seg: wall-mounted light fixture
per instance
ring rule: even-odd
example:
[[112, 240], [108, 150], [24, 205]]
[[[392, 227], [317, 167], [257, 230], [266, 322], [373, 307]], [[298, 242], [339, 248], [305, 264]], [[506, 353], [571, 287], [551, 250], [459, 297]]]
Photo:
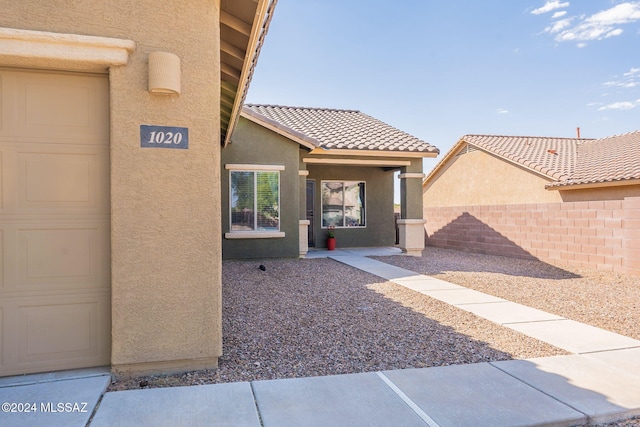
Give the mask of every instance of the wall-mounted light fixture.
[[156, 51], [149, 53], [148, 63], [148, 89], [150, 93], [167, 94], [180, 94], [181, 90], [181, 74], [180, 59], [177, 55], [167, 52]]

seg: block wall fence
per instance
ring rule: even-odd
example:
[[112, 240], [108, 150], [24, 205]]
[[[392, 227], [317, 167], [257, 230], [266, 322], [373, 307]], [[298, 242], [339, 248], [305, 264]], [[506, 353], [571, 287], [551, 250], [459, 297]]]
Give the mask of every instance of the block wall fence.
[[566, 202], [560, 203], [441, 207], [424, 207], [425, 228], [426, 232], [425, 242], [427, 246], [465, 250], [489, 254], [529, 259], [538, 259], [556, 264], [636, 275], [640, 275], [640, 197], [628, 197], [623, 200]]

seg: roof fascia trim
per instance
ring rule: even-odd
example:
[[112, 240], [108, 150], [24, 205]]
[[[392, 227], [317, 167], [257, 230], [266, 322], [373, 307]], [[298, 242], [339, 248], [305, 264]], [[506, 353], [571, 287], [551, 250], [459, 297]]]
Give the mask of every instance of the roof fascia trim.
[[449, 161], [449, 160], [455, 156], [460, 149], [466, 142], [464, 139], [460, 139], [446, 154], [436, 165], [422, 182], [422, 187], [426, 186], [429, 181], [436, 175], [438, 171], [444, 167]]
[[269, 26], [272, 19], [277, 0], [257, 0], [258, 4], [256, 10], [251, 33], [249, 40], [237, 90], [230, 116], [230, 120], [227, 129], [225, 139], [222, 143], [223, 148], [229, 143], [241, 112], [256, 63]]
[[335, 149], [329, 149], [317, 148], [308, 153], [311, 155], [326, 155], [339, 156], [343, 155], [361, 157], [369, 157], [416, 158], [427, 158], [425, 157], [433, 158], [437, 157], [437, 153], [409, 151], [394, 151], [372, 150]]
[[566, 191], [575, 190], [596, 188], [613, 187], [625, 186], [634, 185], [640, 185], [640, 178], [635, 178], [631, 179], [612, 181], [608, 181], [593, 183], [572, 184], [554, 183], [546, 185], [545, 188], [550, 191], [561, 191], [568, 190]]
[[311, 164], [334, 165], [348, 165], [359, 166], [382, 167], [395, 167], [410, 166], [412, 161], [406, 160], [386, 160], [356, 159], [346, 159], [324, 158], [318, 158], [315, 157], [311, 158], [302, 158], [303, 163]]

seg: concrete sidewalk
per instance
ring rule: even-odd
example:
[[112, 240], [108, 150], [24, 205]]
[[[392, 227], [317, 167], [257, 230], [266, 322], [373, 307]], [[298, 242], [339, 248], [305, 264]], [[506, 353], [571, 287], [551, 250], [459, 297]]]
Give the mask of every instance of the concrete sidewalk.
[[[640, 415], [640, 341], [619, 335], [383, 263], [363, 256], [398, 253], [393, 247], [377, 250], [341, 250], [330, 253], [318, 253], [311, 256], [326, 256], [441, 300], [460, 308], [574, 353], [567, 356], [343, 375], [183, 387], [135, 390], [105, 393], [90, 425], [95, 426], [330, 426], [567, 426], [601, 423]], [[85, 377], [54, 381], [47, 377], [21, 383], [0, 378], [0, 399], [4, 402], [61, 402], [81, 400], [95, 406], [108, 384], [109, 376], [103, 371]], [[89, 418], [72, 412], [0, 413], [0, 425], [51, 425], [84, 426]]]

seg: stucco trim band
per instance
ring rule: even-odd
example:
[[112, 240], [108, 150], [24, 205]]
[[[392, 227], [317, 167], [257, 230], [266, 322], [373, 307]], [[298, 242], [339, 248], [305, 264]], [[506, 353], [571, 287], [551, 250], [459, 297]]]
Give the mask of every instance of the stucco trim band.
[[421, 179], [425, 178], [426, 175], [423, 173], [402, 173], [398, 175], [399, 179], [416, 178]]
[[[12, 65], [25, 65], [60, 69], [77, 68], [103, 70], [111, 66], [119, 66], [127, 64], [131, 53], [135, 50], [136, 46], [135, 42], [130, 40], [92, 36], [24, 30], [0, 27], [0, 60], [4, 65], [8, 62]], [[82, 67], [70, 65], [75, 63], [82, 64]]]
[[224, 169], [237, 171], [239, 170], [242, 171], [285, 171], [285, 165], [269, 165], [247, 164], [226, 164]]
[[231, 232], [225, 233], [225, 239], [255, 239], [278, 238], [285, 238], [285, 232], [262, 232], [246, 231], [248, 232], [241, 231], [236, 232]]
[[400, 225], [419, 225], [426, 224], [426, 220], [422, 219], [398, 219], [397, 222]]

